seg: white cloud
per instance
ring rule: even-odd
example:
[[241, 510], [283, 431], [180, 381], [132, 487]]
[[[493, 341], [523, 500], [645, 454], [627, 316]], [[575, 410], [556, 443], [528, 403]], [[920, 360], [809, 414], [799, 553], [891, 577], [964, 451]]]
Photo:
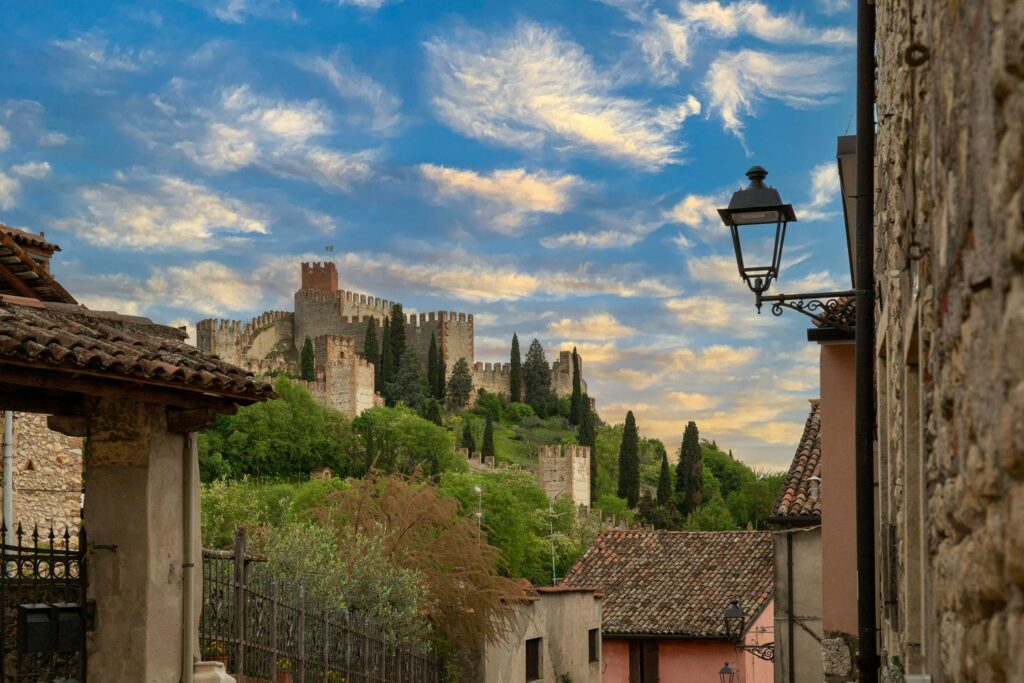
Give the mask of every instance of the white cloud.
[[545, 237], [539, 240], [541, 245], [547, 248], [555, 248], [570, 247], [602, 249], [619, 248], [632, 246], [644, 238], [645, 233], [616, 230], [601, 230], [594, 232], [577, 231]]
[[289, 21], [298, 21], [300, 17], [294, 8], [288, 3], [282, 0], [206, 0], [202, 3], [204, 8], [209, 14], [226, 23], [243, 23], [249, 18], [275, 19]]
[[666, 398], [671, 405], [676, 408], [686, 410], [701, 410], [709, 408], [719, 403], [719, 400], [715, 397], [699, 393], [681, 392], [675, 391], [668, 394]]
[[709, 109], [717, 112], [722, 119], [724, 128], [743, 140], [743, 115], [755, 115], [758, 102], [763, 98], [776, 99], [796, 108], [810, 107], [828, 103], [844, 87], [835, 74], [839, 60], [835, 57], [813, 54], [775, 54], [746, 49], [734, 53], [722, 52], [716, 58], [705, 77], [704, 84], [710, 95]]
[[47, 162], [28, 162], [21, 164], [13, 165], [10, 170], [21, 177], [36, 180], [44, 179], [50, 175], [51, 171], [51, 165]]
[[700, 283], [713, 285], [718, 288], [726, 287], [736, 291], [748, 291], [739, 274], [735, 258], [731, 256], [713, 255], [691, 258], [686, 261], [687, 272], [693, 280]]
[[329, 57], [318, 57], [300, 60], [300, 65], [326, 79], [340, 97], [352, 103], [361, 103], [367, 110], [368, 127], [372, 132], [381, 133], [389, 132], [398, 127], [403, 121], [400, 111], [402, 102], [399, 97], [389, 91], [381, 84], [356, 68], [352, 62], [338, 51]]
[[841, 188], [837, 165], [835, 162], [826, 162], [816, 166], [811, 173], [811, 199], [808, 203], [797, 208], [797, 215], [800, 220], [806, 222], [825, 220], [833, 218], [838, 214], [834, 211], [828, 211], [827, 207], [840, 200], [841, 196]]
[[688, 297], [673, 298], [665, 302], [665, 307], [677, 316], [679, 322], [685, 326], [698, 325], [703, 328], [714, 330], [728, 330], [730, 334], [738, 338], [754, 338], [764, 336], [767, 327], [772, 323], [771, 316], [758, 315], [750, 297], [738, 296], [728, 299], [712, 295], [696, 295]]
[[631, 336], [637, 332], [635, 328], [622, 324], [612, 315], [608, 313], [598, 313], [575, 320], [568, 318], [563, 318], [549, 323], [548, 333], [564, 338], [574, 337], [584, 339], [611, 339]]
[[719, 1], [703, 2], [680, 2], [680, 12], [686, 23], [720, 37], [733, 37], [741, 33], [749, 34], [766, 42], [817, 45], [850, 46], [856, 44], [853, 32], [845, 28], [827, 28], [823, 29], [807, 26], [799, 14], [775, 14], [763, 3], [750, 0], [745, 0], [723, 6]]
[[0, 208], [5, 210], [13, 208], [15, 204], [17, 195], [20, 189], [20, 183], [18, 179], [7, 175], [0, 170]]
[[309, 180], [327, 188], [347, 190], [356, 182], [367, 179], [371, 174], [372, 152], [343, 152], [320, 145], [315, 140], [332, 132], [333, 121], [330, 111], [317, 100], [293, 101], [257, 96], [245, 85], [221, 90], [218, 104], [210, 109], [199, 109], [196, 114], [202, 123], [200, 133], [192, 139], [174, 143], [175, 147], [197, 164], [214, 171], [227, 172], [250, 166], [257, 166], [275, 175]]
[[619, 357], [619, 353], [614, 343], [610, 342], [602, 343], [566, 341], [559, 345], [559, 351], [570, 351], [575, 347], [584, 363], [584, 374], [588, 365], [602, 365], [616, 361]]
[[571, 205], [571, 194], [585, 183], [578, 177], [570, 174], [561, 175], [549, 174], [544, 172], [530, 173], [523, 169], [499, 169], [485, 175], [473, 171], [428, 164], [420, 164], [419, 169], [423, 176], [435, 184], [442, 196], [471, 199], [483, 204], [487, 207], [482, 216], [496, 231], [515, 234], [520, 230], [530, 215], [534, 213], [561, 213]]
[[6, 150], [9, 146], [11, 141], [11, 137], [7, 129], [0, 125], [0, 151]]
[[79, 76], [86, 72], [134, 72], [141, 71], [144, 65], [154, 60], [154, 53], [149, 50], [138, 51], [113, 45], [103, 36], [97, 33], [86, 33], [71, 39], [53, 41], [54, 45], [66, 53], [76, 63], [75, 73]]
[[833, 15], [846, 10], [850, 8], [850, 0], [817, 0], [817, 4], [822, 12], [828, 15]]
[[403, 0], [324, 0], [327, 2], [341, 6], [350, 6], [357, 7], [364, 10], [377, 10], [386, 5], [400, 2]]
[[724, 233], [725, 229], [717, 210], [728, 204], [728, 196], [724, 193], [710, 195], [704, 195], [688, 194], [664, 214], [664, 220], [671, 222], [680, 223], [688, 227], [705, 232], [709, 236]]
[[599, 73], [583, 49], [554, 31], [526, 21], [503, 36], [489, 36], [465, 30], [451, 40], [436, 38], [426, 43], [435, 89], [432, 103], [440, 119], [465, 136], [514, 147], [536, 148], [549, 143], [561, 149], [583, 150], [653, 169], [678, 161], [683, 146], [675, 137], [685, 118], [700, 111], [700, 103], [692, 96], [674, 107], [652, 110], [644, 102], [614, 95], [611, 79]]
[[67, 136], [61, 133], [47, 130], [44, 124], [45, 110], [41, 104], [32, 100], [11, 100], [4, 103], [0, 110], [0, 115], [6, 124], [0, 127], [0, 151], [8, 146], [12, 141], [16, 139], [23, 143], [27, 141], [33, 141], [42, 146], [53, 146], [63, 144], [68, 140]]
[[88, 241], [101, 246], [134, 250], [178, 250], [190, 252], [210, 251], [228, 244], [239, 235], [262, 234], [267, 233], [267, 225], [260, 211], [239, 200], [216, 193], [203, 186], [172, 176], [157, 176], [131, 186], [108, 184], [83, 187], [78, 190], [79, 209], [77, 214], [56, 222], [59, 227], [76, 232]]
[[676, 82], [679, 70], [689, 65], [692, 29], [682, 22], [673, 20], [660, 12], [655, 11], [645, 29], [634, 36], [644, 58], [656, 81], [662, 84], [671, 84]]

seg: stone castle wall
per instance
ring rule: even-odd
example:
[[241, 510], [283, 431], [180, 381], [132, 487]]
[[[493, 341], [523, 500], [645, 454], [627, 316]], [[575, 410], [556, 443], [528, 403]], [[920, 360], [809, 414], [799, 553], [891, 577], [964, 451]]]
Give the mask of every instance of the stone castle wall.
[[345, 330], [341, 322], [344, 314], [344, 295], [339, 291], [329, 292], [313, 289], [301, 289], [294, 294], [294, 332], [293, 337], [295, 348], [300, 351], [306, 338], [313, 339], [322, 335], [344, 335]]
[[[509, 399], [511, 393], [511, 363], [475, 363], [472, 367], [473, 387], [475, 391], [481, 388]], [[570, 351], [560, 351], [559, 360], [551, 363], [551, 389], [559, 397], [570, 396], [572, 392], [573, 376], [573, 368]], [[581, 386], [583, 393], [587, 393], [587, 385], [582, 372], [583, 361], [581, 357], [580, 363], [581, 377]]]
[[[56, 533], [62, 533], [65, 528], [76, 538], [81, 521], [82, 457], [83, 439], [76, 437], [70, 437], [48, 430], [46, 415], [31, 413], [14, 413], [13, 521], [21, 524], [28, 534], [36, 524], [42, 530], [53, 526]], [[2, 453], [3, 429], [0, 422], [0, 453]], [[0, 473], [4, 463], [0, 458]]]
[[301, 267], [301, 289], [333, 293], [339, 290], [337, 267], [333, 262], [323, 262], [310, 263], [302, 262]]
[[[882, 656], [886, 665], [898, 656], [909, 674], [929, 674], [932, 681], [1024, 681], [1024, 310], [1024, 3], [995, 0], [907, 3], [894, 0], [879, 0], [876, 181], [876, 275], [880, 288], [878, 326], [879, 485], [881, 527], [878, 531]], [[915, 42], [928, 48], [927, 60], [916, 67], [907, 63], [906, 50]]]
[[591, 504], [590, 495], [590, 447], [572, 444], [540, 446], [538, 457], [538, 476], [539, 486], [553, 499], [560, 495], [568, 495], [575, 504], [589, 509]]
[[374, 382], [374, 366], [356, 353], [356, 346], [353, 337], [337, 336], [321, 336], [313, 340], [317, 381], [308, 384], [316, 384], [316, 388], [310, 388], [312, 394], [325, 404], [349, 415], [357, 415], [375, 405]]
[[216, 319], [199, 320], [196, 325], [197, 347], [204, 351], [218, 356], [226, 361], [237, 365], [241, 365], [239, 341], [243, 324], [239, 321]]

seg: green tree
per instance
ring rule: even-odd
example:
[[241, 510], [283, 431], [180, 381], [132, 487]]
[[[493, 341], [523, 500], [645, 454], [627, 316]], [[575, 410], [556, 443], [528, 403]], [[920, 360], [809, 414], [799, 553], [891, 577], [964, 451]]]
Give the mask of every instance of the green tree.
[[352, 426], [364, 440], [366, 453], [374, 456], [354, 468], [353, 476], [362, 476], [374, 471], [412, 475], [418, 472], [433, 475], [445, 470], [463, 468], [454, 452], [451, 436], [446, 429], [420, 417], [416, 412], [406, 406], [394, 408], [377, 407], [369, 409], [353, 420]]
[[383, 323], [382, 336], [382, 341], [380, 355], [380, 382], [378, 386], [384, 395], [387, 385], [393, 382], [397, 369], [392, 351], [391, 334], [391, 328], [389, 319], [385, 318]]
[[492, 459], [495, 455], [494, 438], [494, 432], [493, 421], [489, 413], [486, 418], [483, 437], [482, 452], [482, 456], [486, 459], [489, 455]]
[[465, 358], [460, 358], [453, 368], [447, 387], [447, 397], [450, 405], [456, 410], [460, 410], [466, 406], [473, 389], [472, 377], [468, 363]]
[[418, 408], [427, 396], [427, 387], [423, 374], [422, 364], [414, 349], [408, 348], [402, 358], [394, 382], [386, 386], [387, 395], [392, 405], [398, 404], [400, 402], [412, 408]]
[[308, 381], [315, 381], [315, 360], [313, 344], [307, 335], [304, 342], [301, 353], [301, 379]]
[[700, 506], [686, 517], [685, 529], [696, 531], [723, 531], [735, 529], [736, 525], [728, 509], [719, 501], [711, 501]]
[[639, 499], [639, 440], [637, 427], [633, 413], [628, 411], [619, 452], [619, 464], [618, 497], [626, 499], [630, 508], [635, 507]]
[[472, 429], [471, 421], [467, 415], [463, 419], [463, 429], [461, 438], [460, 447], [467, 449], [470, 454], [476, 452], [476, 445]]
[[582, 419], [583, 403], [583, 398], [581, 382], [580, 363], [580, 358], [575, 346], [572, 352], [572, 370], [573, 374], [572, 387], [572, 392], [570, 402], [570, 414], [569, 418], [570, 424], [579, 425]]
[[539, 340], [533, 339], [529, 347], [523, 369], [523, 387], [525, 391], [525, 402], [531, 406], [537, 414], [543, 417], [549, 414], [552, 394], [550, 387], [550, 369], [545, 356], [544, 350]]
[[440, 403], [444, 403], [446, 396], [446, 383], [447, 369], [443, 349], [438, 348], [438, 365], [435, 380], [434, 391], [434, 395]]
[[657, 505], [662, 506], [667, 505], [671, 502], [673, 493], [669, 465], [667, 455], [663, 453], [657, 491]]
[[519, 402], [522, 397], [522, 364], [518, 336], [514, 332], [512, 340], [510, 359], [510, 402]]
[[691, 420], [685, 428], [676, 471], [676, 490], [679, 509], [682, 514], [687, 515], [698, 508], [703, 501], [702, 489], [703, 485], [702, 478], [703, 465], [701, 448], [697, 424]]
[[406, 319], [402, 305], [399, 303], [393, 303], [391, 311], [391, 317], [390, 324], [392, 357], [397, 368], [405, 354], [406, 348]]
[[590, 447], [590, 493], [592, 501], [597, 499], [597, 476], [598, 470], [597, 457], [596, 434], [594, 421], [595, 417], [591, 410], [588, 397], [584, 394], [583, 409], [577, 438], [578, 444]]
[[429, 389], [429, 394], [436, 399], [437, 376], [438, 370], [438, 350], [435, 333], [431, 333], [430, 345], [429, 345], [427, 361], [427, 385]]
[[436, 398], [428, 397], [423, 400], [421, 407], [421, 417], [432, 422], [439, 426], [443, 426], [443, 410], [440, 402]]
[[381, 390], [379, 353], [376, 330], [377, 320], [372, 316], [367, 318], [367, 326], [364, 337], [363, 354], [366, 361], [374, 365], [374, 390], [379, 393]]

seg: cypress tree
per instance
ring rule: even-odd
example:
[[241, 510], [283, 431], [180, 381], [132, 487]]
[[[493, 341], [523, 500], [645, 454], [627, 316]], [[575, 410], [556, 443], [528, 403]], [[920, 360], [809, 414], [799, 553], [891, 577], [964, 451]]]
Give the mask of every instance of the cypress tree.
[[517, 402], [521, 400], [522, 396], [522, 364], [520, 352], [520, 348], [517, 334], [513, 334], [510, 359], [511, 370], [510, 379], [510, 402]]
[[550, 371], [540, 340], [534, 339], [529, 346], [522, 372], [523, 386], [525, 395], [524, 399], [540, 417], [546, 416], [551, 395], [550, 382], [551, 378]]
[[304, 342], [301, 353], [301, 379], [308, 381], [315, 381], [315, 362], [313, 344], [307, 335]]
[[427, 386], [424, 380], [422, 362], [413, 349], [407, 349], [395, 374], [395, 380], [386, 387], [386, 396], [392, 405], [401, 402], [410, 407], [419, 408], [427, 394]]
[[397, 368], [406, 351], [406, 320], [402, 305], [398, 303], [392, 304], [390, 325], [391, 339], [391, 345], [394, 367]]
[[618, 496], [627, 500], [628, 507], [634, 508], [639, 500], [639, 444], [638, 431], [633, 413], [630, 410], [627, 414], [620, 447], [619, 462]]
[[582, 417], [582, 406], [583, 402], [582, 393], [580, 371], [580, 359], [575, 346], [572, 352], [572, 369], [573, 373], [572, 388], [572, 392], [570, 402], [570, 424], [579, 425]]
[[459, 410], [466, 406], [469, 401], [473, 388], [472, 377], [468, 363], [465, 358], [460, 358], [456, 363], [451, 374], [448, 384], [447, 389], [448, 398], [449, 402], [454, 409]]
[[595, 417], [589, 406], [589, 400], [584, 394], [584, 406], [577, 439], [579, 444], [590, 448], [590, 470], [589, 474], [591, 499], [592, 503], [596, 501], [597, 495], [597, 463]]
[[429, 389], [429, 393], [432, 397], [437, 398], [438, 351], [435, 333], [432, 333], [428, 352], [427, 365], [427, 382]]
[[464, 426], [462, 434], [460, 446], [463, 448], [467, 449], [470, 454], [476, 451], [476, 447], [474, 437], [472, 431], [470, 419], [467, 416], [464, 420]]
[[667, 453], [663, 453], [661, 468], [658, 481], [657, 492], [657, 502], [659, 506], [663, 506], [672, 501], [672, 487], [669, 464], [667, 458]]
[[439, 348], [437, 356], [438, 361], [434, 391], [435, 396], [439, 402], [443, 403], [446, 397], [446, 383], [447, 372], [446, 363], [443, 350]]
[[699, 507], [702, 501], [702, 456], [700, 446], [698, 427], [693, 420], [686, 425], [680, 450], [680, 456], [676, 471], [676, 487], [677, 499], [680, 513], [686, 515]]
[[489, 455], [492, 459], [495, 455], [493, 426], [492, 417], [488, 414], [486, 418], [485, 427], [483, 436], [482, 455], [486, 459]]
[[383, 325], [381, 350], [380, 354], [381, 380], [379, 387], [382, 394], [386, 391], [387, 385], [393, 382], [397, 369], [392, 351], [390, 324], [389, 320], [385, 317]]
[[366, 361], [374, 365], [374, 388], [375, 392], [380, 392], [381, 388], [380, 375], [380, 365], [378, 355], [378, 348], [376, 332], [377, 320], [372, 317], [368, 317], [367, 322], [367, 328], [365, 332], [363, 354]]

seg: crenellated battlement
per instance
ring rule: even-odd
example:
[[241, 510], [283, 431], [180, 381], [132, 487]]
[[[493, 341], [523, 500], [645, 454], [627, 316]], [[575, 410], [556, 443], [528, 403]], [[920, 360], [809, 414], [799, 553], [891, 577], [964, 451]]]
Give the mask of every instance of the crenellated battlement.
[[338, 274], [334, 262], [302, 262], [301, 267], [301, 289], [317, 290], [328, 292], [336, 292], [338, 288]]
[[511, 377], [511, 363], [503, 363], [477, 362], [473, 364], [473, 372], [474, 376], [485, 373], [495, 375], [499, 375], [503, 377]]
[[567, 495], [579, 506], [590, 508], [590, 447], [576, 444], [554, 444], [540, 446], [538, 453], [538, 478], [540, 487], [553, 499], [560, 495]]
[[197, 336], [200, 331], [228, 331], [241, 332], [242, 321], [224, 319], [203, 319], [196, 323]]
[[394, 302], [365, 294], [346, 290], [340, 290], [344, 297], [346, 303], [354, 307], [375, 309], [384, 314], [389, 314]]
[[342, 292], [338, 291], [327, 291], [316, 289], [302, 288], [304, 289], [297, 290], [294, 296], [296, 302], [327, 303], [340, 305], [343, 299]]

